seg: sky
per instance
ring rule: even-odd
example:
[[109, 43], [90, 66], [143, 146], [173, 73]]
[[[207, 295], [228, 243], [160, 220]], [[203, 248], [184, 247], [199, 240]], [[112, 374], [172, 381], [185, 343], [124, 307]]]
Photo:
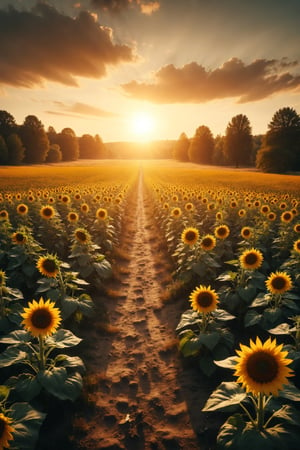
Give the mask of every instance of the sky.
[[70, 0], [0, 0], [0, 109], [9, 112], [20, 125], [27, 115], [35, 115], [43, 124], [46, 130], [51, 126], [58, 132], [67, 127], [73, 129], [77, 136], [85, 134], [100, 135], [104, 142], [144, 140], [178, 139], [182, 132], [192, 138], [198, 126], [208, 126], [214, 136], [225, 134], [228, 123], [236, 114], [245, 114], [249, 119], [253, 134], [264, 134], [275, 112], [286, 106], [293, 107], [300, 115], [300, 0]]

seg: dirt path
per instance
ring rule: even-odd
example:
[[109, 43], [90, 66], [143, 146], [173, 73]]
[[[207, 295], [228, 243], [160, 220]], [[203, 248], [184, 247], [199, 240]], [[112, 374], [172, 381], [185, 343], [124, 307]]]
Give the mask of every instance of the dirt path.
[[86, 412], [75, 419], [75, 424], [81, 431], [81, 438], [76, 440], [79, 449], [137, 449], [177, 449], [192, 450], [200, 448], [191, 425], [186, 403], [178, 379], [180, 367], [175, 341], [174, 327], [178, 317], [178, 312], [172, 313], [171, 304], [167, 308], [161, 303], [160, 295], [163, 288], [161, 283], [162, 275], [156, 252], [151, 206], [143, 184], [142, 171], [136, 189], [132, 194], [127, 210], [126, 226], [123, 232], [122, 251], [128, 253], [129, 261], [124, 266], [117, 290], [118, 294], [109, 300], [107, 307], [110, 323], [115, 327], [114, 332], [104, 333], [90, 330], [87, 339], [85, 358], [87, 362], [89, 384], [87, 398], [90, 407]]

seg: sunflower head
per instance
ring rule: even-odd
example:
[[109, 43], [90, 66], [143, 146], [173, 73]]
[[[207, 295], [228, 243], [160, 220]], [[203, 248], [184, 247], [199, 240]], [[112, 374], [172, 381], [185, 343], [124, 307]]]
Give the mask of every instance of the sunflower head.
[[55, 255], [47, 254], [45, 257], [41, 256], [38, 260], [36, 265], [40, 273], [45, 276], [49, 278], [55, 278], [58, 274], [60, 269], [60, 265], [59, 261]]
[[192, 211], [194, 210], [194, 206], [193, 203], [189, 202], [185, 204], [185, 210], [188, 211]]
[[218, 294], [209, 286], [204, 286], [200, 285], [191, 293], [189, 298], [192, 308], [200, 313], [208, 313], [215, 310], [218, 304]]
[[193, 245], [198, 241], [199, 236], [199, 232], [196, 228], [192, 227], [189, 227], [184, 229], [181, 235], [181, 239], [184, 244], [192, 246]]
[[9, 219], [9, 215], [7, 211], [5, 210], [1, 210], [0, 213], [0, 220], [7, 220]]
[[292, 283], [290, 275], [289, 276], [286, 272], [282, 272], [278, 271], [270, 274], [266, 281], [266, 286], [269, 291], [273, 294], [282, 294], [288, 291], [292, 288]]
[[53, 207], [49, 205], [45, 205], [47, 206], [43, 206], [40, 210], [40, 215], [42, 218], [47, 220], [53, 218], [55, 214], [55, 211]]
[[171, 215], [172, 217], [177, 218], [181, 216], [182, 212], [180, 208], [178, 207], [176, 207], [171, 210]]
[[103, 221], [107, 219], [108, 215], [108, 213], [106, 209], [104, 208], [98, 208], [98, 210], [96, 212], [96, 218], [101, 221]]
[[19, 231], [20, 232], [15, 232], [11, 235], [11, 239], [14, 244], [21, 245], [25, 244], [27, 240], [27, 236], [23, 232]]
[[296, 253], [300, 254], [300, 239], [299, 239], [295, 241], [293, 245], [293, 249]]
[[300, 233], [300, 223], [298, 223], [294, 225], [293, 229], [296, 233]]
[[208, 234], [204, 236], [201, 241], [201, 248], [206, 251], [209, 251], [213, 249], [216, 245], [216, 240], [214, 236], [209, 234]]
[[67, 216], [67, 220], [71, 223], [74, 223], [78, 221], [79, 217], [77, 213], [75, 212], [69, 212]]
[[235, 351], [237, 352], [235, 371], [234, 375], [238, 377], [237, 382], [242, 384], [247, 392], [251, 392], [256, 395], [260, 393], [277, 395], [279, 390], [281, 390], [285, 384], [289, 384], [287, 378], [293, 375], [292, 370], [286, 366], [293, 361], [286, 358], [288, 351], [282, 351], [283, 344], [279, 345], [276, 344], [276, 338], [272, 341], [270, 337], [264, 344], [257, 336], [256, 342], [250, 341], [250, 347], [240, 344], [240, 350]]
[[83, 203], [80, 208], [81, 210], [81, 212], [86, 213], [90, 212], [89, 211], [89, 205], [87, 203]]
[[225, 239], [229, 236], [230, 232], [230, 230], [228, 226], [226, 225], [220, 225], [216, 227], [214, 231], [216, 237], [220, 239]]
[[293, 213], [290, 211], [285, 211], [281, 214], [280, 218], [283, 223], [288, 223], [292, 221], [294, 217]]
[[16, 209], [18, 214], [21, 215], [26, 215], [28, 213], [28, 209], [27, 205], [22, 203], [22, 204], [17, 205], [17, 208]]
[[90, 240], [90, 235], [85, 229], [81, 228], [77, 228], [74, 233], [74, 236], [77, 241], [82, 244], [87, 244]]
[[11, 447], [8, 441], [14, 440], [13, 439], [13, 437], [12, 433], [14, 432], [14, 428], [10, 425], [12, 421], [12, 419], [6, 416], [2, 413], [0, 413], [0, 448], [2, 449]]
[[241, 236], [245, 239], [250, 239], [252, 236], [253, 232], [251, 228], [247, 226], [246, 226], [242, 228], [241, 232]]
[[253, 248], [249, 249], [247, 249], [241, 254], [239, 259], [241, 267], [244, 269], [250, 270], [254, 270], [258, 268], [262, 265], [263, 260], [263, 256], [260, 250]]
[[270, 221], [275, 221], [276, 219], [276, 215], [275, 213], [271, 211], [267, 216]]
[[265, 205], [267, 204], [263, 205], [262, 205], [260, 210], [262, 214], [268, 214], [270, 212], [270, 208], [269, 205]]
[[45, 302], [42, 296], [39, 301], [33, 300], [30, 304], [30, 301], [27, 308], [25, 306], [24, 311], [21, 315], [23, 318], [22, 324], [27, 331], [31, 333], [35, 337], [43, 337], [48, 336], [54, 333], [57, 329], [61, 322], [60, 310], [57, 308], [55, 308], [55, 303], [50, 301], [49, 299]]

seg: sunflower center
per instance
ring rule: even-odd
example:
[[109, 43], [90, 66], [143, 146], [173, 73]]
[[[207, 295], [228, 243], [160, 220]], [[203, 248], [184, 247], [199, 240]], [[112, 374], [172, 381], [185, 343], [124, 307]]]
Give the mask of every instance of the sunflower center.
[[46, 259], [43, 262], [43, 266], [44, 270], [48, 272], [49, 273], [54, 273], [57, 269], [57, 268], [56, 264], [54, 260]]
[[224, 227], [220, 227], [218, 230], [218, 235], [220, 236], [224, 236], [226, 233], [226, 229]]
[[44, 216], [51, 217], [52, 213], [52, 209], [50, 208], [44, 208], [43, 213]]
[[34, 327], [40, 329], [44, 329], [48, 328], [51, 325], [52, 321], [52, 316], [48, 310], [44, 309], [38, 309], [32, 313], [31, 321]]
[[254, 253], [249, 253], [245, 255], [245, 263], [249, 265], [253, 265], [257, 263], [258, 259], [256, 254]]
[[258, 351], [253, 354], [248, 358], [246, 366], [247, 366], [247, 371], [249, 375], [255, 382], [260, 383], [267, 383], [272, 381], [276, 378], [278, 371], [278, 366], [274, 357], [268, 353], [262, 351]]
[[245, 229], [244, 231], [243, 229], [243, 235], [245, 236], [249, 236], [250, 234], [250, 230], [249, 229]]
[[209, 307], [212, 303], [213, 299], [211, 294], [208, 292], [202, 292], [198, 294], [197, 299], [197, 304], [202, 307]]
[[283, 277], [279, 276], [276, 276], [272, 281], [272, 286], [274, 289], [281, 290], [285, 288], [286, 286], [286, 281]]
[[190, 230], [191, 231], [187, 231], [185, 235], [185, 239], [188, 241], [192, 241], [196, 239], [196, 235], [195, 232]]
[[19, 206], [19, 212], [23, 213], [26, 212], [26, 208], [23, 204], [22, 206]]
[[77, 231], [76, 234], [77, 239], [81, 241], [81, 242], [85, 242], [87, 238], [85, 233], [81, 231]]
[[21, 233], [16, 233], [15, 236], [16, 241], [19, 242], [23, 242], [24, 240], [24, 235]]

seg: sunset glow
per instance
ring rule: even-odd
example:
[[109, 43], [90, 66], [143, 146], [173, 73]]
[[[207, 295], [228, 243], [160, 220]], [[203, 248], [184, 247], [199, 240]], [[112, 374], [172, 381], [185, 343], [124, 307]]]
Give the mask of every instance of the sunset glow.
[[[238, 0], [223, 1], [185, 0], [83, 0], [79, 2], [54, 0], [43, 2], [36, 0], [2, 0], [0, 7], [0, 89], [1, 109], [10, 113], [20, 126], [28, 115], [35, 115], [47, 130], [50, 125], [58, 132], [65, 128], [71, 128], [77, 136], [99, 134], [104, 142], [178, 139], [183, 131], [190, 139], [200, 125], [208, 126], [215, 137], [218, 133], [224, 135], [231, 118], [238, 114], [245, 114], [250, 122], [253, 134], [264, 134], [274, 114], [278, 109], [288, 106], [300, 111], [299, 0], [289, 0], [288, 6], [280, 0], [242, 2]], [[139, 111], [139, 104], [147, 105], [144, 110]]]

